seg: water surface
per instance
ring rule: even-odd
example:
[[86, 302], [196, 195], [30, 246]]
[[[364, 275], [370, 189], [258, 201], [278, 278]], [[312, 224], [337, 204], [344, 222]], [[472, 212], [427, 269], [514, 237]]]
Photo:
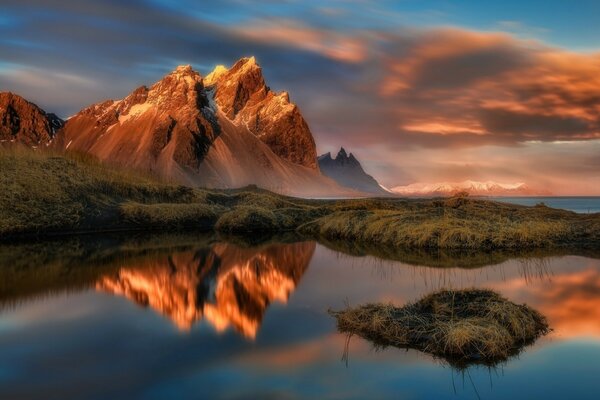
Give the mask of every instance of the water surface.
[[[164, 236], [152, 238], [97, 238], [91, 241], [70, 240], [24, 246], [0, 246], [0, 398], [144, 398], [240, 398], [334, 398], [531, 399], [598, 398], [600, 365], [600, 263], [594, 254], [577, 255], [491, 256], [456, 258], [461, 268], [452, 267], [452, 257], [414, 253], [404, 262], [346, 255], [312, 242], [271, 242], [257, 246], [224, 242], [201, 236]], [[495, 370], [476, 366], [461, 373], [417, 351], [390, 349], [376, 352], [368, 342], [354, 336], [350, 342], [348, 363], [341, 362], [346, 337], [336, 332], [334, 321], [326, 311], [369, 301], [391, 301], [400, 305], [443, 287], [484, 287], [496, 290], [515, 302], [528, 304], [546, 315], [554, 332]]]
[[580, 197], [493, 197], [488, 199], [526, 206], [535, 206], [536, 204], [543, 203], [549, 207], [563, 209], [579, 213], [596, 213], [600, 212], [600, 197], [586, 196]]

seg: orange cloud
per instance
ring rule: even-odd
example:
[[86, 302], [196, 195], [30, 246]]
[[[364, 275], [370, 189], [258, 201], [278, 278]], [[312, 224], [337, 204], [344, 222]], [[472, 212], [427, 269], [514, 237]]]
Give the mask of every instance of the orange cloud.
[[555, 331], [556, 336], [560, 338], [587, 337], [593, 337], [600, 338], [600, 281], [600, 270], [592, 266], [579, 271], [565, 273], [553, 276], [547, 285], [535, 285], [530, 287], [525, 279], [516, 279], [497, 286], [502, 292], [507, 293], [509, 298], [524, 296], [522, 300], [536, 308], [547, 317], [551, 326]]
[[[600, 54], [579, 54], [549, 47], [538, 42], [522, 40], [507, 34], [474, 32], [452, 28], [416, 32], [406, 37], [388, 37], [390, 51], [383, 56], [384, 76], [379, 83], [379, 94], [389, 107], [388, 117], [397, 119], [401, 132], [447, 135], [451, 133], [488, 133], [475, 142], [467, 136], [450, 139], [468, 146], [493, 143], [514, 144], [527, 141], [586, 140], [600, 138]], [[408, 140], [419, 142], [419, 136], [411, 135]], [[463, 127], [465, 115], [469, 116], [470, 123]]]
[[367, 55], [367, 43], [362, 39], [335, 31], [308, 27], [294, 20], [279, 20], [262, 20], [235, 28], [233, 31], [244, 38], [264, 43], [287, 46], [320, 54], [326, 57], [339, 61], [353, 63], [364, 61]]

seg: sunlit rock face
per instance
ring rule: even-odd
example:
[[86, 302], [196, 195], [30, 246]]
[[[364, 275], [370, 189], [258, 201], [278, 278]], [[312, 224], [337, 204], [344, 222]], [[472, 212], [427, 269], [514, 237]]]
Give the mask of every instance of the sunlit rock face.
[[58, 129], [63, 125], [63, 121], [53, 114], [47, 113], [36, 105], [15, 94], [8, 92], [2, 92], [0, 95], [0, 142], [11, 142], [23, 144], [29, 146], [34, 146], [45, 145], [49, 143]]
[[204, 89], [201, 76], [189, 66], [182, 65], [149, 88], [142, 86], [123, 99], [116, 101], [110, 100], [90, 106], [69, 119], [57, 136], [56, 147], [89, 153], [104, 161], [114, 164], [153, 172], [163, 177], [182, 182], [193, 183], [197, 180], [196, 173], [208, 149], [220, 131], [214, 110], [210, 108]]
[[232, 327], [247, 338], [255, 337], [267, 308], [272, 301], [286, 302], [308, 266], [315, 249], [314, 241], [291, 244], [279, 244], [257, 249], [242, 248], [229, 244], [216, 244], [212, 248], [175, 254], [159, 259], [153, 259], [137, 264], [124, 266], [115, 274], [102, 277], [95, 285], [98, 290], [126, 297], [140, 305], [149, 307], [170, 318], [179, 329], [188, 330], [198, 321], [205, 319], [220, 332]]
[[227, 118], [239, 125], [244, 125], [273, 151], [278, 156], [295, 164], [318, 170], [318, 165], [316, 161], [316, 147], [313, 137], [307, 124], [296, 105], [291, 103], [287, 92], [276, 93], [270, 90], [265, 83], [261, 68], [256, 62], [255, 57], [241, 59], [229, 69], [219, 66], [205, 78], [205, 85], [213, 90], [215, 101]]

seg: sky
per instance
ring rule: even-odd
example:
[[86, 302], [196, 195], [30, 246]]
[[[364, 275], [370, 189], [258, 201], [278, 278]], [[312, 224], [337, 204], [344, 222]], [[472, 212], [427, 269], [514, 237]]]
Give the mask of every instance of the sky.
[[387, 187], [420, 182], [462, 181], [468, 179], [509, 183], [521, 182], [557, 195], [600, 195], [600, 1], [516, 0], [474, 2], [465, 0], [329, 1], [296, 0], [276, 1], [223, 0], [218, 1], [118, 0], [2, 0], [0, 7], [0, 91], [14, 91], [48, 111], [66, 118], [88, 105], [109, 98], [120, 99], [142, 84], [150, 85], [180, 64], [190, 64], [205, 76], [218, 64], [231, 65], [240, 57], [255, 55], [272, 90], [288, 90], [291, 100], [299, 106], [315, 137], [318, 153], [335, 152], [342, 146], [357, 156], [365, 169]]

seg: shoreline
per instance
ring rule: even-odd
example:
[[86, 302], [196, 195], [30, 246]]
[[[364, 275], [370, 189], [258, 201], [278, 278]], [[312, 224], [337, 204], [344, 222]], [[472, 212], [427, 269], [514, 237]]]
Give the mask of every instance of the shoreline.
[[251, 236], [294, 232], [303, 237], [321, 242], [348, 242], [360, 247], [379, 248], [384, 252], [394, 249], [421, 249], [510, 250], [548, 248], [596, 248], [600, 246], [600, 213], [586, 214], [551, 208], [541, 204], [531, 207], [491, 200], [462, 196], [428, 199], [390, 198], [386, 197], [327, 200], [297, 198], [280, 195], [253, 186], [239, 189], [204, 189], [168, 184], [100, 163], [96, 160], [78, 155], [23, 151], [19, 152], [0, 152], [0, 181], [4, 189], [0, 195], [0, 242], [37, 240], [44, 237], [62, 237], [120, 232], [179, 232], [198, 231]]

